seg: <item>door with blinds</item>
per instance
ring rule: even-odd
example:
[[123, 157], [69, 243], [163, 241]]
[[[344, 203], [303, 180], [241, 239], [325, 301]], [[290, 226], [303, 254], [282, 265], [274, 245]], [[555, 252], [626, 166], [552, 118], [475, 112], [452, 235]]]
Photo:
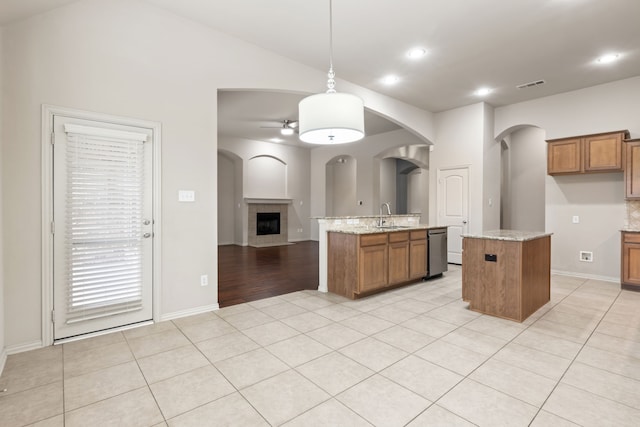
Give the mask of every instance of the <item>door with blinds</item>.
[[53, 223], [54, 313], [54, 339], [57, 340], [145, 321], [152, 319], [152, 274], [153, 226], [152, 205], [153, 183], [152, 156], [153, 130], [59, 116], [54, 116], [53, 155]]

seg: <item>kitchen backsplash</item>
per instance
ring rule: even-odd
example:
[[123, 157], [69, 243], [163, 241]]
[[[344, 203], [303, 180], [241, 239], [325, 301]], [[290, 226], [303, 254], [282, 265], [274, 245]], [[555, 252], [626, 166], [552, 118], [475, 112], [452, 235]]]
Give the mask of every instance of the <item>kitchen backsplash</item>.
[[626, 229], [636, 230], [640, 230], [640, 201], [632, 200], [627, 200], [626, 203], [627, 216], [626, 223]]

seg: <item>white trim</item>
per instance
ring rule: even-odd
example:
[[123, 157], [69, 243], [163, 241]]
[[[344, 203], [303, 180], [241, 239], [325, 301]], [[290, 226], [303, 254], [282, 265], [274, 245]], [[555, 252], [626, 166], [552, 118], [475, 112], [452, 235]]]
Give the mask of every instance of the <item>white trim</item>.
[[293, 199], [285, 198], [255, 198], [245, 197], [244, 199], [245, 203], [250, 204], [291, 204], [293, 203]]
[[1, 376], [7, 359], [7, 354], [6, 349], [3, 348], [0, 352], [0, 374]]
[[574, 277], [595, 280], [619, 283], [621, 282], [619, 277], [603, 276], [586, 274], [582, 273], [572, 272], [557, 270], [552, 269], [551, 272], [552, 275], [557, 275]]
[[[53, 115], [60, 115], [79, 119], [97, 121], [153, 129], [153, 216], [154, 220], [153, 259], [153, 319], [157, 322], [160, 316], [162, 281], [161, 271], [162, 249], [161, 186], [161, 148], [162, 142], [161, 123], [151, 121], [85, 111], [51, 105], [42, 104], [41, 117], [42, 122], [41, 137], [42, 148], [41, 153], [41, 191], [42, 213], [41, 228], [42, 290], [42, 328], [41, 333], [42, 339], [37, 348], [53, 344], [53, 323], [51, 319], [51, 312], [53, 308], [53, 239], [50, 231], [53, 217], [52, 154], [51, 136], [53, 132]], [[6, 353], [11, 354], [8, 348]], [[32, 349], [29, 344], [27, 349]]]
[[127, 330], [150, 325], [155, 323], [152, 321], [145, 321], [141, 322], [103, 330], [71, 337], [57, 340], [55, 341], [54, 345], [58, 345], [71, 342], [78, 341], [85, 339], [99, 336]]
[[45, 346], [42, 341], [32, 341], [32, 342], [15, 345], [6, 347], [5, 351], [7, 355], [10, 355], [24, 352], [39, 349]]
[[120, 139], [143, 142], [147, 142], [148, 135], [143, 133], [124, 131], [112, 129], [100, 128], [86, 126], [74, 124], [66, 123], [65, 122], [64, 127], [65, 132], [75, 134], [116, 139]]
[[162, 321], [172, 320], [185, 317], [204, 313], [219, 310], [219, 304], [215, 303], [210, 305], [197, 307], [195, 308], [169, 313], [163, 314], [159, 320]]

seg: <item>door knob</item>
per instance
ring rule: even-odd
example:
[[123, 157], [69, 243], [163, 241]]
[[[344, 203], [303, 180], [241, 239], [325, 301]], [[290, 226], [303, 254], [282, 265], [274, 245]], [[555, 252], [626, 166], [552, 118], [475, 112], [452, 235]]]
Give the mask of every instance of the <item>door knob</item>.
[[144, 219], [146, 220], [143, 220], [143, 224], [146, 225], [152, 224], [150, 223], [152, 222], [148, 219]]
[[463, 220], [462, 222], [463, 224], [467, 224], [467, 220]]
[[151, 233], [147, 232], [148, 233], [144, 233], [143, 236], [144, 238], [148, 238], [151, 237]]

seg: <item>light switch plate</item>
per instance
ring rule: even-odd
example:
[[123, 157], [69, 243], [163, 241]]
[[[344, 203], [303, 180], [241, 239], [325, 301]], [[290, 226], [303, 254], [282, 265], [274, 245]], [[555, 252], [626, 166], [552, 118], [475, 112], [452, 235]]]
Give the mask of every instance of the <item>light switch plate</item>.
[[178, 201], [181, 202], [194, 202], [195, 200], [195, 191], [189, 190], [179, 190], [178, 195]]

